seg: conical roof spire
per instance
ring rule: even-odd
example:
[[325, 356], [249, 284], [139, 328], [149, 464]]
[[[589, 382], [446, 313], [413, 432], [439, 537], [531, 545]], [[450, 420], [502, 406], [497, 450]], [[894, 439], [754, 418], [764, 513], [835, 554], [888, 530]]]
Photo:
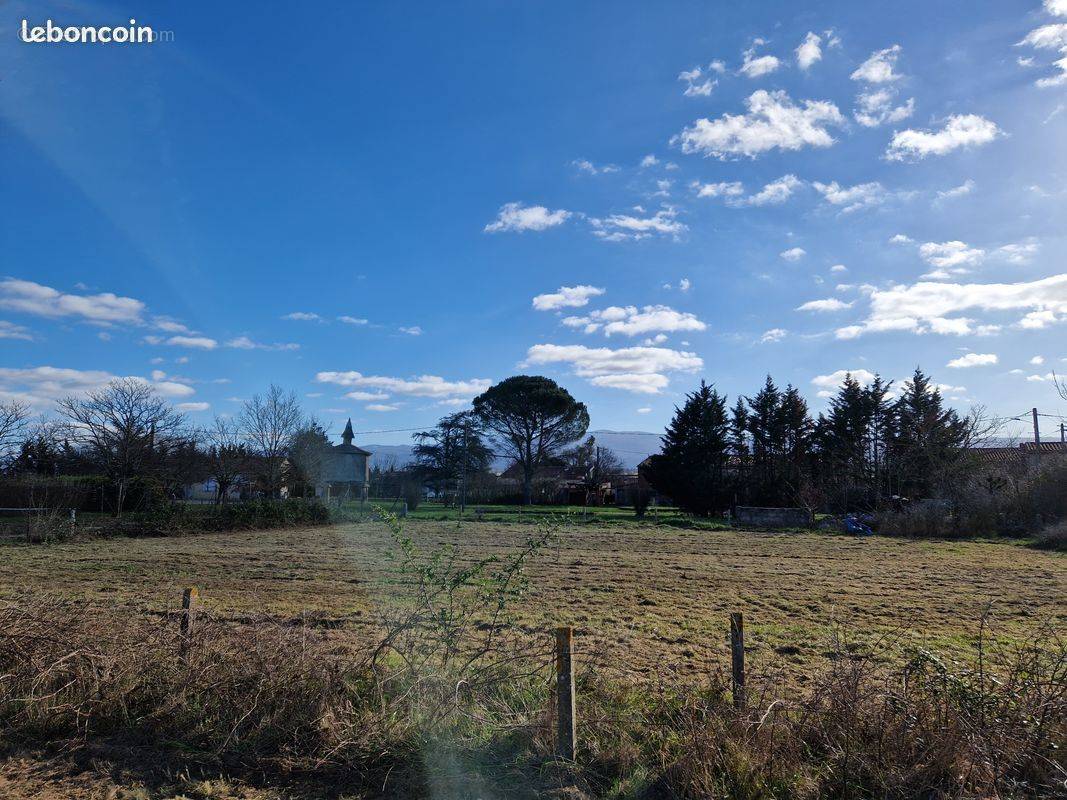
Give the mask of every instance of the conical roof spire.
[[344, 445], [351, 445], [354, 438], [354, 434], [350, 417], [342, 434], [342, 440]]

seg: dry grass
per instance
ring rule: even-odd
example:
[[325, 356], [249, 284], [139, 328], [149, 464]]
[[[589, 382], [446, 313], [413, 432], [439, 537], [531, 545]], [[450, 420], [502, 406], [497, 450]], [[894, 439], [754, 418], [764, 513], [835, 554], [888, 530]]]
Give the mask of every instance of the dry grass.
[[[613, 671], [628, 679], [701, 680], [727, 663], [727, 613], [744, 610], [751, 658], [758, 669], [781, 670], [789, 684], [808, 684], [812, 667], [824, 664], [833, 632], [843, 627], [859, 646], [890, 635], [952, 655], [965, 653], [987, 604], [1002, 638], [1023, 639], [1045, 621], [1061, 627], [1067, 618], [1067, 563], [1064, 556], [999, 542], [902, 540], [881, 537], [855, 538], [825, 534], [709, 532], [631, 525], [617, 528], [571, 528], [530, 568], [531, 592], [519, 609], [526, 634], [536, 640], [560, 622], [578, 625], [582, 649], [600, 653]], [[220, 617], [238, 621], [262, 614], [307, 621], [329, 630], [329, 637], [357, 643], [376, 640], [379, 618], [405, 591], [394, 580], [391, 541], [383, 525], [370, 523], [326, 528], [214, 534], [183, 538], [114, 540], [65, 543], [49, 547], [0, 544], [0, 597], [17, 598], [29, 593], [84, 600], [90, 609], [173, 610], [185, 585], [199, 585], [205, 606]], [[406, 531], [426, 549], [448, 544], [470, 558], [505, 554], [522, 542], [531, 529], [523, 525], [408, 521]]]

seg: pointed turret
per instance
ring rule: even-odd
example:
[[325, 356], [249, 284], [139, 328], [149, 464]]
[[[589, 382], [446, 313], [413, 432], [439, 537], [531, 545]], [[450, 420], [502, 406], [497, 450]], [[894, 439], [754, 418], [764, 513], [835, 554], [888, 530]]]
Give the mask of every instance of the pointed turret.
[[354, 434], [350, 417], [342, 434], [342, 440], [344, 445], [351, 446], [354, 438]]

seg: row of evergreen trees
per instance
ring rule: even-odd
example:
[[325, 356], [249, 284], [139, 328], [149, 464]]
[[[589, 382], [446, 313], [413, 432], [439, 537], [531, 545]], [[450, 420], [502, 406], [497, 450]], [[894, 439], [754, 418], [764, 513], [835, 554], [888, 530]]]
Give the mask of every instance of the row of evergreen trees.
[[651, 486], [694, 514], [716, 514], [734, 505], [797, 505], [841, 511], [874, 508], [894, 496], [916, 498], [949, 496], [955, 490], [966, 463], [966, 449], [975, 434], [975, 422], [946, 407], [939, 390], [919, 368], [896, 395], [891, 382], [878, 377], [864, 387], [849, 373], [824, 412], [813, 418], [805, 400], [793, 385], [781, 390], [770, 377], [753, 397], [739, 397], [730, 409], [727, 397], [703, 382], [677, 411], [664, 436], [662, 452], [650, 458], [644, 473]]

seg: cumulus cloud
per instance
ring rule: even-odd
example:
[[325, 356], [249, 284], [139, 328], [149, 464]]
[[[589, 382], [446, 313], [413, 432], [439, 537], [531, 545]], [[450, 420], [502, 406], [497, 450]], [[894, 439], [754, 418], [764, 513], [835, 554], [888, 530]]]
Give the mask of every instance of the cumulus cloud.
[[[111, 381], [124, 377], [100, 370], [83, 370], [45, 366], [25, 368], [0, 368], [0, 401], [16, 400], [27, 404], [37, 411], [48, 411], [55, 401], [71, 395], [78, 396], [105, 388]], [[137, 376], [125, 376], [150, 386], [166, 398], [179, 398], [191, 396], [195, 390], [189, 385], [161, 376], [156, 380]]]
[[914, 98], [910, 98], [901, 105], [895, 105], [897, 94], [896, 89], [889, 87], [859, 93], [856, 99], [856, 106], [853, 112], [854, 117], [862, 126], [872, 128], [883, 124], [899, 122], [910, 117], [914, 113], [915, 105]]
[[1022, 265], [1027, 264], [1040, 249], [1038, 242], [1034, 240], [1027, 240], [1022, 242], [1006, 244], [996, 249], [992, 255], [1014, 265]]
[[750, 78], [758, 78], [776, 71], [781, 65], [780, 59], [772, 55], [766, 55], [760, 56], [756, 55], [756, 49], [766, 43], [763, 39], [758, 38], [753, 41], [753, 45], [743, 53], [743, 63], [740, 72]]
[[973, 318], [958, 315], [977, 312], [1026, 312], [1016, 323], [1022, 329], [1039, 329], [1067, 320], [1067, 273], [1033, 281], [1014, 283], [966, 284], [944, 282], [920, 282], [909, 285], [904, 284], [885, 289], [873, 289], [869, 294], [870, 308], [868, 318], [860, 324], [837, 329], [837, 338], [850, 339], [868, 333], [890, 331], [905, 331], [918, 334], [932, 333], [961, 335], [994, 333], [1000, 326], [976, 324]]
[[781, 204], [790, 198], [804, 183], [794, 175], [788, 174], [766, 185], [759, 192], [744, 199], [743, 204], [751, 206], [759, 206]]
[[784, 251], [779, 254], [782, 259], [793, 262], [797, 261], [807, 254], [803, 248], [798, 247], [794, 247]]
[[850, 213], [868, 207], [879, 205], [886, 201], [888, 194], [881, 183], [876, 181], [845, 187], [834, 181], [828, 184], [814, 181], [812, 185], [829, 204], [839, 207], [843, 213]]
[[1044, 0], [1044, 8], [1046, 12], [1054, 16], [1067, 16], [1067, 0]]
[[791, 151], [809, 147], [829, 147], [836, 141], [828, 131], [828, 127], [844, 125], [844, 119], [836, 105], [829, 101], [804, 100], [799, 106], [783, 91], [757, 90], [746, 101], [747, 112], [742, 115], [725, 114], [716, 120], [698, 119], [673, 139], [685, 153], [697, 153], [723, 160], [731, 157], [746, 156], [752, 158], [774, 149]]
[[346, 315], [337, 316], [337, 320], [345, 324], [363, 326], [368, 324], [370, 320], [363, 318], [358, 318]]
[[665, 208], [648, 217], [643, 217], [621, 214], [615, 214], [605, 218], [591, 218], [590, 223], [593, 227], [593, 234], [606, 241], [634, 241], [648, 238], [654, 235], [669, 235], [676, 238], [687, 230], [687, 226], [676, 219], [677, 211], [672, 208]]
[[809, 31], [802, 42], [795, 50], [798, 67], [803, 70], [807, 70], [822, 58], [821, 37], [813, 32]]
[[660, 160], [653, 154], [648, 154], [641, 159], [640, 165], [642, 168], [646, 168], [654, 166], [660, 163]]
[[1002, 133], [995, 123], [978, 115], [969, 114], [949, 116], [943, 128], [936, 131], [926, 131], [907, 129], [894, 133], [885, 155], [886, 159], [892, 161], [918, 160], [931, 155], [941, 156], [960, 148], [978, 147], [992, 142]]
[[286, 320], [299, 321], [321, 321], [322, 319], [319, 314], [312, 312], [301, 312], [292, 312], [281, 317]]
[[579, 285], [571, 287], [563, 286], [553, 293], [546, 293], [535, 296], [531, 302], [534, 309], [544, 311], [573, 307], [581, 307], [586, 306], [591, 298], [605, 294], [605, 289], [588, 285]]
[[875, 84], [887, 83], [899, 80], [902, 76], [894, 71], [895, 66], [902, 49], [898, 43], [888, 48], [873, 52], [850, 76], [852, 80]]
[[529, 348], [525, 364], [534, 366], [558, 363], [569, 364], [577, 376], [588, 379], [591, 384], [608, 388], [615, 388], [639, 394], [657, 394], [669, 384], [667, 372], [693, 372], [703, 367], [703, 360], [693, 353], [658, 347], [634, 347], [617, 349], [603, 348], [591, 348], [581, 345], [564, 346], [540, 343]]
[[706, 331], [707, 325], [691, 313], [678, 311], [666, 305], [648, 305], [639, 309], [635, 306], [618, 307], [613, 306], [600, 310], [595, 310], [585, 316], [573, 316], [564, 318], [563, 324], [569, 327], [582, 329], [586, 333], [603, 332], [606, 337], [617, 333], [628, 336], [634, 336], [657, 332]]
[[998, 356], [993, 354], [968, 353], [955, 359], [950, 360], [946, 365], [949, 368], [959, 369], [994, 365], [998, 363]]
[[88, 294], [83, 295], [66, 293], [32, 281], [10, 278], [0, 280], [0, 307], [22, 313], [51, 318], [70, 317], [97, 324], [143, 324], [144, 303], [133, 298], [118, 296], [112, 293]]
[[943, 271], [953, 269], [956, 274], [969, 271], [965, 268], [979, 264], [985, 257], [985, 250], [978, 248], [972, 248], [962, 241], [955, 240], [940, 243], [934, 242], [922, 243], [919, 247], [919, 254], [922, 259], [932, 266]]
[[[423, 375], [410, 378], [403, 378], [375, 375], [365, 375], [357, 371], [324, 371], [316, 373], [315, 382], [337, 385], [355, 390], [348, 395], [351, 399], [385, 399], [394, 394], [438, 399], [451, 398], [470, 399], [488, 389], [491, 384], [491, 380], [479, 378], [462, 381], [449, 381], [439, 376], [431, 375]], [[382, 394], [364, 394], [368, 390], [373, 390]]]
[[877, 375], [865, 369], [856, 369], [850, 370], [840, 369], [828, 374], [818, 375], [811, 379], [811, 383], [819, 389], [817, 393], [819, 397], [831, 397], [842, 385], [848, 375], [862, 384], [870, 384]]
[[690, 185], [696, 192], [698, 197], [717, 198], [735, 198], [744, 195], [744, 187], [742, 183], [737, 181], [731, 182], [708, 183], [702, 184], [697, 181], [693, 181]]
[[570, 211], [560, 209], [552, 211], [543, 206], [525, 206], [519, 202], [506, 203], [499, 211], [497, 219], [485, 226], [484, 233], [509, 232], [541, 231], [563, 224], [571, 215]]
[[797, 307], [797, 311], [828, 312], [834, 312], [850, 308], [854, 304], [850, 302], [847, 303], [835, 298], [822, 299], [809, 301]]
[[[213, 350], [218, 347], [218, 343], [214, 338], [199, 336], [173, 336], [159, 342], [166, 345], [206, 350]], [[148, 338], [156, 338], [154, 337], [145, 337]]]
[[376, 403], [372, 404], [368, 404], [365, 408], [369, 411], [376, 412], [390, 412], [399, 410], [400, 406], [395, 404], [381, 404]]

